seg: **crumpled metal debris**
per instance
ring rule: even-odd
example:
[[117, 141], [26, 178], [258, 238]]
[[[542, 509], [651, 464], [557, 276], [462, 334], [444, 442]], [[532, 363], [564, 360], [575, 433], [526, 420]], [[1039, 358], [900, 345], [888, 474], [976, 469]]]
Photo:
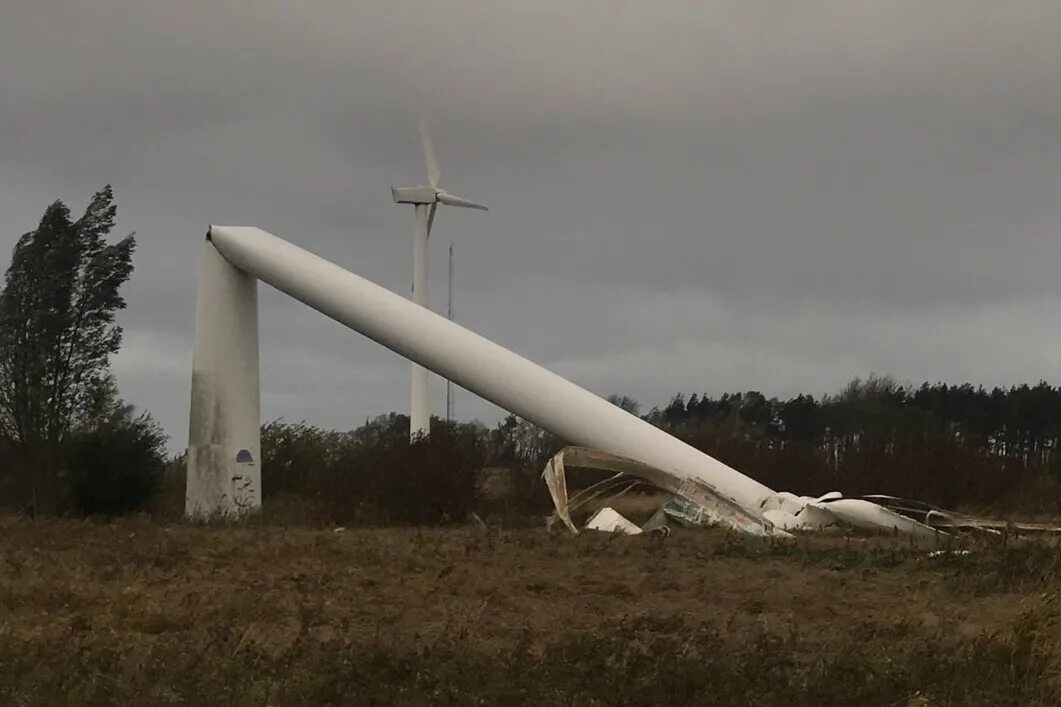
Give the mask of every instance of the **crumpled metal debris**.
[[[556, 510], [551, 522], [558, 518], [575, 534], [579, 532], [570, 515], [594, 500], [607, 495], [611, 498], [618, 494], [624, 494], [641, 485], [661, 489], [695, 504], [711, 523], [755, 535], [788, 535], [758, 514], [751, 512], [704, 481], [676, 478], [659, 469], [631, 459], [581, 447], [566, 447], [549, 461], [542, 473]], [[594, 469], [611, 472], [612, 476], [569, 496], [566, 480], [565, 464], [574, 467]]]
[[[610, 507], [600, 508], [586, 523], [585, 528], [632, 534], [665, 528], [671, 523], [693, 527], [721, 526], [757, 535], [787, 536], [794, 532], [824, 531], [833, 528], [857, 528], [869, 531], [895, 533], [921, 540], [938, 540], [958, 531], [976, 531], [998, 535], [1009, 532], [1061, 534], [1061, 527], [1040, 524], [1016, 523], [971, 517], [920, 502], [883, 495], [848, 498], [835, 491], [818, 497], [800, 496], [782, 491], [762, 500], [758, 514], [752, 513], [708, 484], [677, 479], [663, 471], [634, 460], [580, 447], [566, 447], [548, 462], [542, 473], [556, 508], [548, 523], [560, 519], [574, 534], [580, 531], [571, 516], [601, 498], [615, 499], [642, 485], [668, 492], [671, 496], [641, 528]], [[565, 465], [611, 472], [610, 476], [569, 496], [567, 487]]]

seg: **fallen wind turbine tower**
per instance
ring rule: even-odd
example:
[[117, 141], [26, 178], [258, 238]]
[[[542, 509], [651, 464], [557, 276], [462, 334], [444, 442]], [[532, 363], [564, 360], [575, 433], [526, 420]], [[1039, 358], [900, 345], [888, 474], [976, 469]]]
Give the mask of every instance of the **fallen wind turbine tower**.
[[[258, 228], [212, 226], [202, 250], [197, 296], [186, 485], [186, 515], [193, 517], [235, 517], [261, 509], [260, 402], [257, 281], [261, 281], [493, 403], [585, 449], [563, 451], [549, 463], [544, 476], [562, 519], [573, 529], [569, 512], [573, 503], [583, 502], [567, 495], [563, 459], [578, 467], [580, 458], [651, 483], [696, 506], [696, 518], [759, 535], [787, 534], [784, 530], [820, 527], [836, 522], [937, 540], [939, 530], [874, 502], [882, 498], [846, 499], [834, 492], [816, 499], [775, 491], [573, 383], [427, 309]], [[590, 527], [616, 530], [615, 515], [606, 523], [598, 516]], [[688, 516], [688, 503], [677, 510]]]
[[187, 469], [186, 514], [192, 517], [238, 516], [261, 508], [260, 417], [257, 280], [264, 282], [473, 393], [576, 444], [632, 459], [672, 475], [679, 490], [688, 485], [740, 508], [751, 523], [745, 529], [766, 534], [775, 531], [772, 523], [761, 516], [760, 503], [776, 494], [773, 490], [569, 381], [431, 311], [258, 228], [212, 226], [203, 245], [198, 284]]
[[[438, 205], [442, 204], [450, 206], [486, 210], [486, 206], [448, 193], [439, 187], [440, 172], [425, 121], [421, 120], [419, 124], [419, 132], [426, 163], [429, 185], [404, 188], [392, 188], [392, 197], [395, 203], [414, 205], [412, 301], [423, 307], [429, 308], [428, 285], [428, 241]], [[430, 434], [430, 423], [429, 375], [426, 368], [414, 362], [411, 366], [410, 413], [410, 438]]]

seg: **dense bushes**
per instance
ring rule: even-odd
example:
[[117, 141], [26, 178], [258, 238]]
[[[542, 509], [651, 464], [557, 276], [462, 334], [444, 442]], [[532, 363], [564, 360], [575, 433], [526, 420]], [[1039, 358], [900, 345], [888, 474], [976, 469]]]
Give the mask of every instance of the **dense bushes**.
[[[161, 484], [166, 460], [166, 436], [151, 416], [145, 413], [137, 415], [132, 407], [113, 397], [106, 401], [91, 422], [77, 427], [64, 442], [56, 456], [35, 455], [0, 438], [0, 507], [20, 512], [39, 513], [38, 494], [48, 493], [48, 504], [43, 510], [65, 516], [122, 515], [147, 509], [156, 496]], [[39, 465], [42, 458], [54, 468], [55, 474], [41, 474]]]
[[262, 427], [263, 489], [267, 501], [292, 497], [311, 506], [314, 518], [333, 523], [366, 522], [428, 524], [463, 521], [472, 510], [476, 495], [476, 477], [485, 464], [486, 449], [478, 429], [469, 425], [451, 426], [437, 425], [432, 436], [409, 442], [407, 417], [395, 415], [382, 417], [350, 433], [336, 433], [305, 425], [277, 421]]
[[140, 510], [150, 501], [159, 488], [165, 463], [164, 451], [165, 437], [158, 425], [146, 414], [137, 417], [113, 420], [97, 428], [78, 433], [67, 446], [67, 465], [74, 510], [81, 515], [120, 515]]
[[322, 476], [318, 488], [319, 497], [331, 520], [342, 521], [357, 517], [357, 509], [367, 508], [377, 513], [381, 522], [417, 524], [464, 521], [475, 503], [476, 475], [483, 466], [485, 452], [471, 435], [441, 429], [430, 436], [410, 443], [405, 436], [355, 448], [348, 459]]
[[287, 423], [281, 419], [263, 425], [261, 430], [262, 486], [265, 501], [288, 494], [305, 494], [309, 486], [317, 481], [324, 475], [332, 473], [344, 459], [348, 459], [352, 448], [355, 444], [352, 435], [326, 430], [303, 423]]

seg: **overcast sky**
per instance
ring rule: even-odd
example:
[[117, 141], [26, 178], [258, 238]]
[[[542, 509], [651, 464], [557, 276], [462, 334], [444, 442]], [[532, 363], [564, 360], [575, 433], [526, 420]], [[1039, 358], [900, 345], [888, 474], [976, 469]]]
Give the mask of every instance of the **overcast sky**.
[[[403, 294], [411, 278], [411, 209], [392, 204], [389, 189], [427, 180], [416, 134], [417, 116], [429, 115], [445, 188], [490, 205], [489, 213], [443, 208], [431, 237], [431, 292], [436, 309], [445, 311], [446, 247], [456, 243], [456, 317], [461, 323], [601, 394], [624, 393], [651, 407], [678, 392], [758, 389], [769, 395], [833, 392], [855, 375], [889, 374], [905, 381], [1058, 382], [1061, 318], [1061, 4], [1054, 2], [789, 2], [465, 1], [0, 0], [0, 263], [55, 197], [77, 211], [108, 181], [116, 187], [120, 232], [137, 231], [136, 273], [126, 285], [125, 347], [114, 363], [124, 396], [160, 419], [178, 449], [186, 442], [197, 255], [209, 223], [257, 225]], [[348, 430], [379, 412], [408, 410], [408, 365], [402, 358], [263, 286], [261, 300], [263, 414]], [[501, 411], [461, 391], [456, 414], [494, 422]], [[444, 415], [442, 383], [437, 384], [434, 411]]]

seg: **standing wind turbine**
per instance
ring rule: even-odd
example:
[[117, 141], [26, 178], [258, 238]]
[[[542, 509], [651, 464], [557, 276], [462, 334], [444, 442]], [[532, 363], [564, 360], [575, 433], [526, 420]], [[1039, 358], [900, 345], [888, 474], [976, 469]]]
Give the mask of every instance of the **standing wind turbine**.
[[[429, 185], [406, 188], [392, 188], [392, 196], [395, 203], [413, 204], [415, 213], [414, 232], [414, 251], [412, 301], [428, 309], [428, 266], [427, 243], [438, 204], [483, 210], [487, 210], [486, 206], [453, 195], [439, 188], [440, 171], [436, 161], [433, 147], [425, 123], [421, 119], [419, 129], [427, 168]], [[414, 363], [412, 368], [410, 423], [410, 438], [430, 433], [430, 407], [427, 369]]]

